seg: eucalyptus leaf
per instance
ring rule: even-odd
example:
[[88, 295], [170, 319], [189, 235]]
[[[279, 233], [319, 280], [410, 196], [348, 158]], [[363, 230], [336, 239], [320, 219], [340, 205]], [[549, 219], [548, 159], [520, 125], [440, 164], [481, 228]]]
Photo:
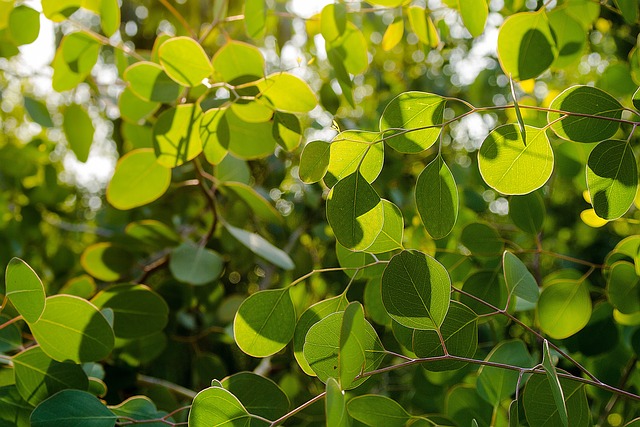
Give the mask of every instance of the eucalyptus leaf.
[[440, 154], [433, 161], [428, 164], [420, 174], [416, 183], [415, 196], [418, 213], [428, 233], [435, 239], [440, 239], [445, 237], [452, 231], [457, 219], [459, 206], [458, 193], [453, 175]]

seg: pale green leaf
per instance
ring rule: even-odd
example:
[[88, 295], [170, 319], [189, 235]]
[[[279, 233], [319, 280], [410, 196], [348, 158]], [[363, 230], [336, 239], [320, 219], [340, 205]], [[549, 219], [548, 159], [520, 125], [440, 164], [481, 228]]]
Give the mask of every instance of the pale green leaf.
[[227, 390], [220, 387], [210, 387], [199, 392], [193, 400], [188, 419], [188, 425], [194, 427], [204, 426], [231, 427], [248, 427], [251, 423], [251, 416], [244, 407], [237, 397]]
[[66, 295], [57, 295], [47, 298], [44, 312], [38, 321], [30, 325], [31, 330], [36, 340], [46, 354], [53, 359], [60, 362], [71, 361], [78, 363], [90, 362], [104, 359], [108, 356], [114, 345], [114, 334], [111, 327], [101, 312], [92, 304], [85, 300], [78, 297]]
[[324, 180], [329, 187], [333, 187], [337, 182], [358, 170], [365, 180], [370, 183], [376, 180], [382, 169], [384, 158], [384, 145], [380, 142], [381, 136], [378, 132], [356, 131], [345, 131], [338, 134], [333, 140], [330, 145], [329, 162]]
[[331, 377], [327, 380], [326, 385], [325, 408], [326, 426], [345, 427], [350, 427], [351, 425], [345, 404], [345, 396], [337, 380]]
[[152, 148], [142, 148], [127, 153], [118, 161], [114, 174], [107, 188], [106, 195], [107, 201], [117, 209], [126, 210], [145, 205], [156, 200], [164, 194], [169, 187], [171, 179], [171, 170], [159, 164]]
[[366, 252], [373, 253], [382, 253], [392, 251], [403, 247], [402, 243], [404, 231], [404, 223], [401, 210], [394, 204], [386, 199], [381, 199], [383, 207], [383, 226], [373, 243], [365, 249]]
[[323, 7], [320, 16], [320, 30], [322, 35], [327, 42], [331, 42], [341, 36], [345, 32], [347, 21], [347, 11], [345, 3], [330, 3]]
[[29, 323], [37, 322], [40, 319], [45, 308], [45, 291], [44, 286], [35, 271], [24, 261], [18, 258], [12, 258], [8, 263], [5, 274], [5, 295], [13, 305], [20, 315]]
[[266, 30], [266, 12], [267, 8], [265, 0], [245, 0], [244, 14], [245, 20], [245, 27], [248, 35], [252, 38], [257, 39], [261, 39], [264, 37]]
[[202, 112], [199, 105], [193, 104], [183, 104], [170, 108], [161, 113], [154, 124], [153, 128], [154, 144], [155, 153], [159, 164], [168, 168], [173, 168], [181, 165], [194, 158], [201, 153], [203, 149], [199, 131]]
[[320, 181], [326, 173], [328, 168], [330, 159], [329, 155], [330, 151], [330, 144], [323, 141], [311, 141], [305, 145], [300, 158], [299, 171], [300, 179], [304, 182], [310, 184]]
[[380, 119], [380, 131], [384, 133], [386, 143], [396, 150], [403, 153], [416, 153], [426, 150], [434, 144], [440, 134], [446, 100], [441, 96], [429, 93], [412, 91], [400, 94], [388, 103]]
[[182, 87], [168, 76], [160, 65], [150, 62], [142, 61], [129, 66], [124, 73], [123, 78], [128, 84], [133, 93], [145, 101], [169, 103], [175, 101], [182, 91]]
[[363, 371], [365, 364], [365, 350], [364, 346], [367, 339], [367, 333], [365, 328], [364, 311], [362, 305], [358, 302], [352, 302], [346, 308], [344, 312], [340, 333], [340, 344], [338, 356], [339, 371], [338, 374], [339, 383], [343, 389], [349, 388], [353, 383], [355, 377]]
[[635, 157], [629, 141], [607, 140], [600, 143], [592, 150], [587, 163], [587, 181], [591, 202], [597, 215], [605, 220], [614, 220], [625, 214], [632, 205], [636, 195], [638, 184], [638, 173]]
[[381, 46], [384, 51], [389, 51], [395, 47], [402, 40], [404, 33], [404, 21], [402, 16], [397, 16], [393, 21], [387, 28], [384, 34], [382, 39]]
[[267, 103], [275, 109], [281, 111], [295, 113], [303, 113], [311, 111], [318, 103], [316, 96], [307, 83], [292, 74], [282, 72], [269, 75], [265, 79], [258, 82], [257, 86], [260, 91], [260, 99]]
[[245, 299], [239, 308], [233, 323], [235, 341], [243, 352], [255, 357], [265, 357], [273, 355], [283, 349], [293, 337], [296, 324], [296, 316], [289, 289], [277, 289], [257, 292]]
[[480, 172], [485, 182], [491, 187], [500, 193], [514, 195], [527, 194], [543, 186], [550, 177], [553, 171], [554, 157], [549, 140], [546, 135], [545, 130], [529, 126], [525, 126], [527, 138], [524, 143], [519, 127], [514, 124], [507, 124], [494, 129], [484, 141], [479, 151], [478, 164]]
[[53, 70], [52, 85], [54, 90], [60, 92], [73, 89], [89, 75], [98, 58], [101, 45], [93, 36], [83, 32], [76, 32], [65, 35], [57, 50], [52, 64]]
[[234, 40], [230, 40], [217, 51], [212, 59], [212, 64], [214, 71], [214, 75], [217, 80], [236, 85], [254, 81], [264, 77], [265, 60], [262, 54], [258, 48], [252, 45]]
[[164, 42], [160, 47], [158, 53], [160, 62], [167, 75], [182, 86], [193, 87], [200, 85], [202, 81], [210, 77], [213, 71], [213, 68], [207, 55], [201, 45], [190, 37], [175, 37]]
[[223, 258], [216, 252], [212, 250], [190, 242], [186, 242], [172, 250], [169, 264], [169, 268], [173, 276], [178, 280], [182, 282], [198, 286], [210, 283], [218, 278], [222, 272], [224, 265]]
[[258, 234], [252, 233], [225, 223], [224, 225], [231, 235], [235, 237], [240, 242], [254, 253], [260, 256], [275, 265], [286, 270], [292, 270], [295, 266], [288, 254], [270, 243]]
[[488, 17], [488, 6], [486, 0], [459, 0], [459, 8], [463, 23], [473, 37], [478, 37], [484, 32], [484, 28]]
[[83, 107], [77, 104], [72, 104], [65, 109], [64, 116], [63, 128], [69, 145], [78, 160], [83, 163], [87, 161], [93, 140], [95, 129], [92, 120]]

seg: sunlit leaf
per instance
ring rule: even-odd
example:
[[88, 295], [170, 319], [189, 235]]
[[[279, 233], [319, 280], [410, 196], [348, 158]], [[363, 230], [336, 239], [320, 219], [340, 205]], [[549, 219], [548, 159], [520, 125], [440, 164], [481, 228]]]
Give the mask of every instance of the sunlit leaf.
[[458, 214], [458, 193], [453, 175], [441, 156], [439, 154], [434, 160], [430, 162], [420, 174], [416, 183], [415, 195], [417, 208], [422, 222], [430, 235], [435, 239], [439, 239], [448, 235], [455, 225]]
[[33, 269], [24, 261], [18, 258], [12, 258], [8, 263], [5, 274], [5, 295], [27, 322], [32, 323], [40, 319], [45, 308], [45, 289], [40, 279]]
[[202, 112], [199, 106], [195, 104], [182, 104], [166, 110], [158, 117], [153, 127], [154, 143], [155, 153], [159, 164], [168, 168], [173, 168], [179, 166], [192, 159], [202, 152], [202, 144], [199, 132]]

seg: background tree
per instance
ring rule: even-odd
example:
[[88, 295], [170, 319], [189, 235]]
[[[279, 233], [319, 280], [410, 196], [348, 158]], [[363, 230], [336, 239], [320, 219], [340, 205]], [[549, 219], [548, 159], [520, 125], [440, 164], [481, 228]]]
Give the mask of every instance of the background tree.
[[[639, 422], [640, 285], [636, 146], [639, 102], [638, 3], [634, 0], [487, 1], [483, 0], [328, 2], [313, 16], [306, 1], [188, 1], [44, 0], [39, 4], [0, 0], [0, 126], [0, 263], [6, 266], [0, 324], [0, 425], [245, 425], [426, 425], [633, 426]], [[51, 68], [28, 69], [18, 48], [37, 41], [56, 39]], [[100, 181], [97, 164], [112, 164], [113, 177]]]

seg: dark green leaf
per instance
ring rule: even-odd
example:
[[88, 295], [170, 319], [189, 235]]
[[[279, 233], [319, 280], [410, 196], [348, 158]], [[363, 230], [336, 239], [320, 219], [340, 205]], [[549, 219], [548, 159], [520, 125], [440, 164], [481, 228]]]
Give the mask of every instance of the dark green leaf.
[[425, 227], [431, 236], [435, 239], [445, 238], [452, 230], [457, 220], [459, 203], [458, 198], [458, 193], [453, 175], [441, 156], [440, 154], [426, 166], [419, 176], [416, 185], [415, 196], [418, 212]]
[[31, 415], [31, 426], [36, 427], [66, 427], [73, 426], [102, 427], [114, 427], [117, 418], [98, 398], [84, 391], [76, 390], [63, 390], [47, 399], [38, 405]]

